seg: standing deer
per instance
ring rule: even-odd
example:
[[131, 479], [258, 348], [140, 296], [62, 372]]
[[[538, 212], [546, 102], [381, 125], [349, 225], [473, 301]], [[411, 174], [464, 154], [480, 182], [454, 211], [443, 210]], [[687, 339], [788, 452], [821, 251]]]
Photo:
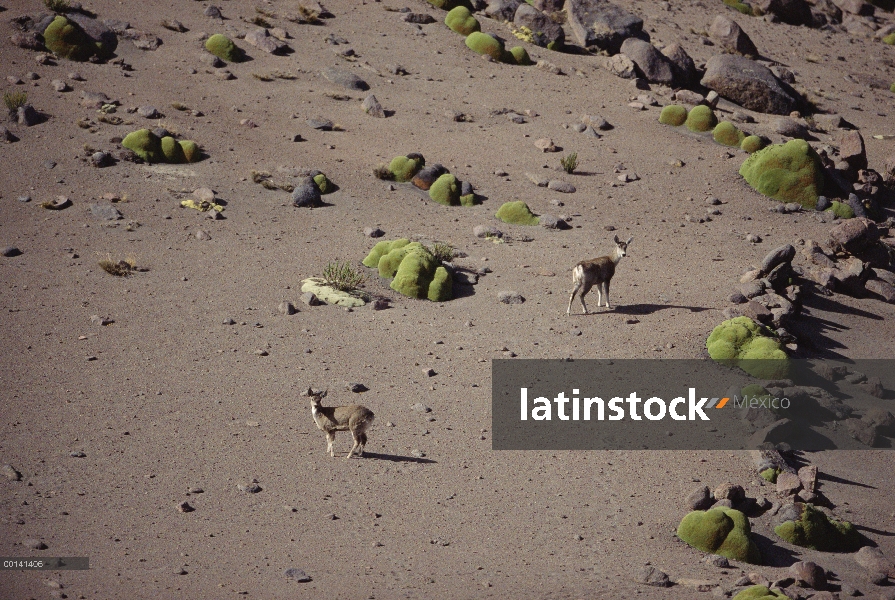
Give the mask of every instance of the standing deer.
[[584, 297], [590, 290], [597, 283], [598, 307], [605, 296], [606, 308], [611, 309], [609, 298], [609, 286], [617, 265], [621, 258], [626, 256], [627, 246], [633, 241], [633, 236], [625, 242], [620, 241], [617, 235], [613, 238], [616, 246], [611, 255], [583, 261], [577, 264], [572, 271], [574, 287], [571, 294], [567, 311], [567, 315], [571, 314], [572, 303], [576, 293], [580, 292], [579, 298], [585, 314], [589, 314], [585, 302]]
[[358, 456], [362, 457], [367, 438], [366, 431], [374, 419], [374, 413], [366, 407], [358, 405], [331, 407], [323, 407], [321, 401], [327, 395], [327, 391], [315, 391], [310, 387], [302, 395], [309, 397], [312, 405], [312, 416], [317, 427], [325, 433], [327, 441], [327, 452], [333, 457], [335, 456], [333, 445], [336, 431], [350, 431], [354, 440], [354, 444], [346, 459], [350, 459], [354, 452], [358, 449]]

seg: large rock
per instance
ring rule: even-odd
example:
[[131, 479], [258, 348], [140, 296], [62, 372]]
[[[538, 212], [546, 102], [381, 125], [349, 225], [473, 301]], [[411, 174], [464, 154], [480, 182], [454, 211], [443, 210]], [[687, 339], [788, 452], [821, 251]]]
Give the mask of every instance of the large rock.
[[514, 16], [522, 0], [492, 0], [487, 6], [484, 11], [487, 16], [500, 21], [513, 21]]
[[780, 21], [792, 25], [810, 25], [813, 21], [809, 4], [804, 0], [759, 0], [756, 5], [766, 14], [772, 14], [778, 17]]
[[672, 67], [674, 71], [676, 83], [681, 86], [689, 86], [697, 81], [698, 73], [694, 61], [679, 43], [673, 43], [663, 48], [661, 52], [672, 63]]
[[650, 43], [637, 38], [628, 38], [623, 43], [620, 49], [623, 54], [631, 59], [649, 82], [670, 85], [675, 81], [673, 63]]
[[98, 50], [97, 54], [101, 57], [110, 57], [117, 47], [118, 40], [114, 31], [101, 22], [84, 14], [76, 12], [70, 12], [65, 15], [68, 20], [78, 25], [83, 32], [96, 44]]
[[564, 45], [565, 35], [561, 25], [553, 21], [548, 16], [527, 3], [522, 3], [517, 8], [513, 22], [515, 26], [520, 28], [524, 27], [530, 31], [531, 39], [525, 40], [542, 47], [559, 50]]
[[836, 5], [844, 12], [861, 16], [873, 16], [875, 12], [875, 7], [862, 0], [833, 0]]
[[840, 159], [848, 163], [851, 168], [857, 170], [866, 169], [868, 165], [866, 151], [863, 138], [858, 130], [851, 130], [841, 132], [837, 139], [839, 146], [839, 151]]
[[642, 33], [643, 23], [642, 19], [623, 9], [604, 0], [567, 0], [566, 9], [568, 22], [573, 34], [582, 46], [590, 48], [596, 47], [614, 54], [619, 52], [622, 42], [628, 37], [640, 37]]
[[836, 251], [841, 249], [853, 254], [861, 251], [876, 243], [880, 238], [880, 233], [875, 221], [865, 218], [846, 219], [831, 229], [828, 245], [832, 250]]
[[757, 56], [758, 52], [757, 48], [749, 37], [741, 28], [738, 23], [722, 15], [716, 16], [709, 29], [709, 36], [724, 50], [731, 53], [735, 53], [747, 56]]
[[748, 109], [759, 112], [775, 114], [788, 114], [798, 108], [800, 97], [791, 87], [777, 79], [769, 69], [758, 63], [745, 57], [727, 54], [713, 56], [708, 62], [701, 84], [715, 91], [722, 96]]
[[270, 35], [270, 32], [264, 28], [260, 28], [250, 32], [245, 35], [245, 41], [266, 52], [273, 54], [277, 54], [285, 51], [288, 47], [285, 43]]

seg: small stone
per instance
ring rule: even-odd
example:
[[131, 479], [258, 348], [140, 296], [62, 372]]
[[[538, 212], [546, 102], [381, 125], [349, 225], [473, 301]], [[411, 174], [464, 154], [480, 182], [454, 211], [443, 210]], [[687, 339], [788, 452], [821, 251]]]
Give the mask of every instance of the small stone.
[[95, 325], [104, 326], [114, 323], [114, 320], [98, 316], [100, 315], [92, 315], [90, 318], [91, 323]]
[[14, 246], [8, 246], [3, 248], [0, 254], [5, 257], [15, 257], [21, 255], [22, 253], [20, 249]]
[[753, 234], [748, 234], [745, 236], [745, 240], [750, 243], [757, 244], [755, 243], [759, 243], [763, 240], [762, 239], [759, 235]]
[[362, 106], [363, 111], [372, 117], [381, 118], [385, 118], [386, 114], [384, 109], [377, 99], [375, 95], [371, 94], [364, 99]]
[[194, 233], [194, 237], [198, 240], [203, 241], [207, 241], [212, 239], [210, 235], [210, 234], [203, 230], [198, 230]]
[[825, 570], [813, 562], [807, 561], [801, 561], [793, 564], [789, 567], [789, 572], [797, 583], [803, 584], [813, 589], [822, 591], [826, 589], [827, 585], [827, 578]]
[[704, 559], [707, 564], [717, 567], [722, 568], [730, 568], [730, 564], [729, 561], [726, 557], [718, 555], [709, 555]]
[[634, 577], [634, 582], [657, 587], [669, 587], [671, 584], [667, 574], [657, 568], [650, 566], [645, 566], [638, 570]]
[[301, 295], [301, 299], [306, 305], [311, 306], [317, 306], [323, 304], [316, 296], [313, 292], [307, 292]]
[[138, 107], [137, 112], [138, 115], [148, 119], [160, 119], [163, 115], [155, 107], [150, 105]]
[[[75, 458], [82, 458], [87, 457], [85, 453], [81, 451], [73, 451], [69, 453], [69, 456]], [[92, 359], [88, 356], [88, 360]], [[95, 360], [96, 360], [95, 357], [91, 357]]]
[[258, 349], [254, 351], [254, 355], [264, 357], [269, 355], [269, 354], [266, 350], [262, 349]]
[[347, 391], [354, 393], [361, 393], [366, 391], [370, 388], [361, 383], [353, 382], [346, 382], [345, 386]]
[[327, 119], [320, 117], [315, 117], [307, 120], [306, 122], [311, 129], [319, 130], [328, 131], [332, 130], [333, 126], [333, 122]]
[[297, 312], [295, 306], [291, 302], [285, 301], [280, 303], [277, 310], [280, 314], [288, 316], [293, 315]]
[[109, 221], [119, 220], [123, 218], [122, 213], [115, 207], [111, 204], [90, 204], [88, 208], [92, 216], [98, 219]]
[[375, 300], [371, 303], [371, 308], [376, 311], [383, 310], [389, 308], [389, 302], [385, 299], [380, 298]]
[[515, 291], [503, 291], [498, 293], [498, 298], [499, 302], [506, 304], [522, 304], [525, 300], [523, 296], [519, 293]]
[[498, 238], [503, 238], [503, 233], [495, 227], [493, 226], [478, 225], [473, 228], [473, 234], [478, 238], [485, 238], [489, 237]]
[[557, 152], [558, 150], [554, 143], [551, 139], [547, 138], [541, 138], [534, 142], [535, 147], [539, 149], [543, 152]]
[[8, 464], [4, 464], [0, 469], [0, 473], [5, 478], [10, 481], [20, 481], [22, 476], [15, 468]]
[[426, 455], [426, 453], [418, 449], [415, 449], [411, 450], [411, 456], [415, 458], [424, 458]]
[[186, 513], [193, 512], [195, 509], [186, 501], [181, 501], [177, 506], [177, 510], [182, 513]]
[[238, 484], [237, 486], [238, 490], [244, 493], [249, 493], [254, 494], [262, 491], [262, 489], [255, 480], [247, 484]]
[[567, 182], [559, 180], [551, 180], [548, 184], [548, 189], [559, 192], [564, 193], [574, 193], [576, 190], [575, 186]]
[[42, 541], [38, 539], [27, 539], [23, 541], [23, 545], [27, 548], [35, 550], [43, 550], [49, 547]]
[[423, 413], [429, 413], [433, 410], [431, 408], [421, 403], [417, 403], [410, 406], [412, 410]]
[[289, 568], [284, 571], [284, 574], [287, 579], [290, 579], [300, 583], [309, 582], [313, 579], [305, 573], [302, 569], [296, 568]]

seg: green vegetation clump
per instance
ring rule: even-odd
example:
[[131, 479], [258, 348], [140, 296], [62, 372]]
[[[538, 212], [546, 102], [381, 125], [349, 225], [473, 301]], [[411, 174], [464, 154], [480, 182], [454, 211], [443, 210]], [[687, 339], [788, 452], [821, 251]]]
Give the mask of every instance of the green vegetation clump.
[[464, 6], [457, 6], [448, 12], [445, 19], [445, 24], [453, 31], [462, 35], [467, 36], [471, 33], [481, 31], [480, 22], [473, 16], [468, 8]]
[[150, 129], [141, 129], [127, 135], [122, 142], [122, 146], [131, 150], [138, 156], [146, 162], [151, 163], [164, 162], [165, 158], [162, 148], [161, 141]]
[[431, 251], [422, 244], [404, 239], [391, 241], [385, 241], [377, 243], [362, 263], [368, 267], [377, 267], [381, 277], [394, 277], [389, 287], [406, 296], [416, 298], [426, 298], [432, 301], [444, 301], [452, 299], [452, 276]]
[[668, 105], [662, 109], [659, 119], [660, 123], [673, 126], [679, 126], [684, 124], [687, 119], [687, 110], [684, 106], [678, 105]]
[[757, 564], [761, 562], [760, 552], [751, 538], [751, 530], [749, 522], [743, 513], [737, 510], [725, 507], [723, 508], [713, 508], [706, 511], [692, 511], [683, 518], [677, 530], [678, 537], [690, 545], [704, 552], [721, 555], [733, 560]]
[[400, 182], [405, 182], [410, 181], [417, 172], [425, 166], [425, 160], [421, 154], [413, 153], [407, 156], [399, 156], [394, 158], [391, 162], [388, 168], [394, 180]]
[[208, 38], [205, 44], [205, 49], [222, 60], [229, 62], [241, 62], [244, 58], [244, 52], [227, 37], [221, 34], [214, 34]]
[[745, 134], [729, 121], [723, 121], [717, 124], [713, 131], [713, 138], [718, 143], [726, 146], [739, 147], [745, 138]]
[[186, 158], [182, 147], [177, 140], [170, 136], [166, 136], [160, 139], [160, 142], [162, 153], [166, 162], [174, 164], [177, 164], [186, 162]]
[[886, 44], [893, 45], [895, 45], [895, 33], [891, 33], [884, 37], [883, 37], [882, 41]]
[[572, 153], [567, 156], [563, 156], [560, 160], [560, 164], [564, 171], [571, 175], [576, 170], [578, 163], [577, 157], [577, 153]]
[[429, 195], [431, 199], [441, 204], [448, 206], [455, 206], [460, 205], [460, 190], [461, 184], [454, 175], [447, 173], [440, 176], [431, 186], [429, 190]]
[[487, 55], [496, 61], [502, 62], [506, 62], [506, 52], [502, 42], [491, 36], [481, 32], [474, 32], [466, 37], [465, 42], [468, 48], [482, 55]]
[[313, 176], [314, 183], [317, 185], [320, 190], [320, 193], [325, 195], [331, 193], [335, 190], [335, 185], [328, 179], [326, 175], [322, 173], [319, 173]]
[[829, 212], [835, 215], [841, 219], [850, 219], [856, 217], [852, 207], [846, 203], [835, 200], [831, 202], [831, 206], [824, 211]]
[[723, 0], [723, 3], [735, 9], [745, 15], [750, 16], [755, 16], [755, 13], [753, 9], [749, 4], [741, 2], [738, 0]]
[[47, 9], [53, 12], [58, 13], [63, 13], [71, 9], [70, 4], [68, 0], [44, 0], [44, 3]]
[[741, 591], [733, 597], [733, 600], [788, 600], [789, 597], [777, 588], [771, 589], [760, 585], [756, 585], [747, 588]]
[[11, 115], [12, 114], [17, 112], [18, 108], [27, 104], [27, 92], [23, 91], [8, 91], [4, 93], [3, 98], [4, 103]]
[[46, 47], [55, 54], [60, 57], [76, 61], [85, 61], [94, 56], [102, 53], [102, 47], [93, 40], [77, 25], [61, 15], [55, 17], [53, 21], [48, 25], [43, 34]]
[[749, 135], [742, 140], [740, 144], [741, 149], [751, 154], [756, 152], [764, 147], [764, 143], [761, 137], [754, 135]]
[[784, 378], [788, 370], [788, 356], [777, 339], [768, 336], [765, 329], [748, 317], [740, 316], [723, 322], [713, 329], [707, 340], [706, 347], [711, 358], [717, 362], [737, 367], [760, 379]]
[[533, 214], [527, 204], [522, 201], [511, 201], [503, 204], [494, 216], [506, 223], [520, 225], [535, 226], [539, 224], [539, 218]]
[[186, 162], [190, 163], [197, 162], [201, 156], [201, 150], [196, 142], [189, 140], [181, 140], [179, 143], [183, 152]]
[[782, 472], [780, 468], [770, 467], [760, 472], [760, 475], [762, 478], [770, 483], [776, 483], [777, 476]]
[[349, 262], [343, 262], [336, 260], [327, 264], [324, 268], [322, 278], [325, 284], [339, 291], [350, 292], [357, 290], [363, 285], [365, 278], [363, 274], [354, 269]]
[[533, 63], [524, 47], [520, 46], [515, 46], [509, 50], [509, 54], [512, 56], [515, 63], [519, 65], [524, 66], [532, 65]]
[[744, 161], [739, 172], [752, 187], [760, 193], [784, 203], [797, 202], [807, 209], [813, 209], [816, 205], [817, 199], [823, 188], [823, 174], [820, 158], [805, 140], [795, 139], [782, 144], [774, 144], [754, 153]]
[[846, 521], [839, 521], [829, 518], [826, 514], [809, 504], [795, 502], [794, 507], [799, 514], [798, 519], [786, 521], [775, 527], [774, 531], [781, 538], [795, 545], [820, 551], [839, 552], [853, 552], [862, 546], [862, 537], [852, 524]]
[[890, 91], [894, 93], [895, 93], [895, 82], [893, 82], [890, 86]]
[[699, 105], [690, 110], [685, 123], [688, 129], [695, 132], [706, 132], [712, 130], [717, 123], [717, 119], [714, 113], [710, 107], [703, 105]]
[[464, 7], [471, 11], [473, 8], [469, 1], [470, 0], [426, 0], [432, 5], [438, 8], [449, 11], [457, 7]]

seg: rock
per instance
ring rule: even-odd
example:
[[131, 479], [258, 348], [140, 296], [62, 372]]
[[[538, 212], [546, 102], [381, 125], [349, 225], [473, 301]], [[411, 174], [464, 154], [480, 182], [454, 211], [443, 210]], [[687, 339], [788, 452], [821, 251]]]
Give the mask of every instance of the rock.
[[765, 256], [761, 264], [760, 270], [762, 274], [768, 274], [776, 267], [781, 264], [791, 262], [795, 256], [795, 249], [791, 244], [787, 244], [771, 251]]
[[2, 474], [5, 479], [9, 481], [20, 481], [22, 476], [13, 466], [8, 464], [4, 464], [0, 469], [0, 474]]
[[667, 574], [657, 568], [650, 566], [644, 566], [637, 571], [634, 577], [634, 582], [657, 587], [668, 587], [672, 585]]
[[117, 47], [118, 40], [114, 31], [105, 23], [79, 12], [67, 12], [65, 16], [69, 21], [76, 24], [97, 46], [97, 54], [101, 53], [104, 57], [111, 56]]
[[626, 79], [634, 79], [636, 76], [636, 67], [633, 61], [623, 54], [617, 54], [610, 57], [600, 57], [600, 62], [603, 68], [617, 76]]
[[752, 41], [736, 22], [722, 15], [716, 16], [709, 29], [709, 36], [723, 49], [731, 53], [735, 53], [753, 57], [758, 55], [758, 50]]
[[674, 69], [671, 61], [650, 43], [637, 38], [628, 38], [621, 44], [621, 53], [630, 58], [647, 80], [652, 83], [659, 83], [671, 86], [675, 82]]
[[237, 484], [237, 489], [244, 493], [248, 493], [253, 494], [258, 493], [263, 490], [257, 481], [253, 480], [253, 481], [246, 484]]
[[111, 221], [123, 219], [123, 217], [120, 211], [111, 204], [90, 204], [88, 208], [91, 215], [98, 219]]
[[631, 13], [619, 7], [604, 0], [567, 0], [566, 4], [567, 22], [573, 34], [581, 45], [587, 48], [605, 50], [611, 54], [617, 54], [620, 50], [623, 41], [628, 38], [642, 35], [643, 20]]
[[291, 302], [285, 301], [280, 303], [277, 310], [280, 314], [289, 316], [290, 315], [294, 315], [297, 311], [294, 305]]
[[[531, 32], [529, 42], [541, 47], [559, 50], [564, 45], [565, 35], [562, 26], [554, 21], [547, 15], [529, 4], [523, 2], [518, 6], [513, 19], [514, 25], [519, 28], [525, 27]], [[527, 39], [529, 35], [527, 31], [525, 35]]]
[[517, 9], [523, 0], [491, 0], [488, 4], [484, 11], [486, 15], [500, 22], [512, 22]]
[[319, 187], [311, 177], [305, 177], [294, 189], [292, 193], [292, 205], [296, 207], [314, 207], [319, 206], [322, 202], [321, 192]]
[[97, 168], [101, 168], [109, 166], [113, 164], [113, 158], [111, 154], [107, 152], [101, 151], [92, 154], [89, 160], [91, 166]]
[[679, 102], [694, 105], [702, 104], [705, 100], [705, 97], [701, 94], [688, 90], [678, 90], [673, 95], [673, 99]]
[[306, 305], [311, 306], [318, 306], [324, 304], [317, 297], [314, 293], [310, 292], [305, 292], [307, 293], [302, 294], [301, 299]]
[[776, 492], [785, 496], [793, 495], [801, 489], [801, 482], [797, 474], [788, 472], [782, 472], [777, 476], [776, 485]]
[[758, 0], [757, 5], [764, 14], [773, 14], [781, 21], [790, 25], [810, 25], [813, 21], [810, 7], [805, 0]]
[[25, 539], [23, 542], [23, 546], [29, 549], [38, 550], [43, 550], [49, 547], [42, 541], [38, 539]]
[[354, 91], [365, 91], [369, 89], [369, 85], [364, 80], [357, 76], [346, 71], [334, 68], [327, 68], [321, 72], [324, 78], [333, 83]]
[[211, 18], [219, 19], [223, 19], [222, 13], [219, 7], [212, 5], [208, 5], [203, 12], [204, 16]]
[[354, 382], [346, 382], [345, 385], [347, 391], [354, 393], [362, 393], [370, 389], [362, 383]]
[[203, 230], [195, 230], [194, 236], [197, 240], [202, 241], [208, 241], [212, 239], [209, 233]]
[[872, 447], [876, 444], [878, 436], [877, 426], [860, 419], [852, 418], [846, 420], [845, 424], [849, 434], [856, 440], [867, 446]]
[[411, 183], [416, 187], [423, 190], [429, 190], [434, 183], [443, 175], [447, 174], [448, 170], [442, 164], [435, 163], [424, 167], [411, 179]]
[[267, 29], [263, 28], [259, 28], [246, 34], [244, 40], [263, 51], [273, 54], [280, 54], [288, 49], [288, 45], [284, 42], [271, 35]]
[[0, 254], [5, 257], [15, 257], [21, 255], [22, 253], [20, 249], [14, 246], [7, 246], [0, 249]]
[[662, 54], [668, 58], [672, 65], [673, 70], [675, 74], [675, 80], [679, 86], [688, 86], [698, 82], [698, 73], [695, 64], [693, 60], [680, 44], [673, 43], [666, 46], [661, 50]]
[[798, 584], [803, 585], [816, 590], [825, 590], [827, 586], [827, 579], [825, 570], [813, 562], [807, 561], [801, 561], [793, 564], [789, 567], [789, 572], [792, 577]]
[[611, 130], [613, 127], [607, 120], [600, 115], [586, 115], [586, 114], [581, 117], [582, 124], [583, 123], [601, 131]]
[[895, 578], [895, 563], [886, 557], [880, 548], [868, 546], [861, 547], [854, 555], [854, 558], [857, 563], [871, 573], [885, 573], [887, 576]]
[[703, 486], [696, 489], [687, 496], [686, 503], [690, 510], [706, 510], [714, 503], [708, 486]]
[[541, 175], [529, 173], [525, 173], [526, 177], [534, 184], [539, 187], [547, 187], [549, 184], [549, 179]]
[[378, 227], [366, 227], [364, 230], [364, 235], [371, 238], [377, 238], [381, 237], [386, 233]]
[[867, 218], [857, 218], [843, 220], [831, 229], [829, 234], [828, 247], [835, 252], [840, 250], [844, 250], [851, 254], [859, 253], [877, 242], [880, 238], [880, 233], [876, 223]]
[[85, 108], [98, 109], [107, 104], [111, 104], [113, 102], [105, 93], [95, 92], [81, 91], [81, 106]]
[[499, 302], [506, 304], [522, 304], [525, 300], [522, 295], [515, 291], [503, 291], [498, 293], [498, 298]]
[[25, 49], [37, 51], [42, 49], [43, 45], [41, 41], [38, 37], [37, 33], [30, 31], [26, 32], [15, 32], [10, 38], [11, 43], [16, 46]]
[[35, 110], [31, 104], [26, 104], [17, 108], [17, 122], [21, 125], [29, 127], [33, 126], [39, 123], [41, 119], [39, 113]]
[[195, 510], [187, 501], [183, 501], [178, 503], [177, 507], [178, 512], [185, 513], [193, 512]]
[[309, 582], [313, 579], [305, 573], [302, 569], [296, 568], [289, 568], [284, 571], [284, 574], [287, 579], [293, 580], [300, 583]]
[[66, 92], [71, 91], [71, 87], [63, 80], [57, 79], [51, 80], [51, 85], [55, 91], [60, 92]]
[[364, 100], [362, 104], [362, 108], [367, 115], [378, 118], [385, 118], [386, 114], [382, 106], [374, 95], [370, 93]]
[[328, 131], [332, 130], [333, 126], [333, 122], [327, 119], [320, 117], [315, 117], [307, 120], [306, 123], [313, 129], [319, 130]]
[[766, 113], [787, 115], [797, 109], [800, 99], [795, 91], [787, 85], [779, 81], [768, 68], [746, 57], [728, 54], [713, 56], [708, 62], [701, 84], [717, 92], [722, 96], [750, 110]]
[[856, 170], [868, 168], [867, 157], [863, 138], [859, 131], [855, 130], [849, 131], [841, 131], [837, 137], [837, 141], [839, 146], [839, 155], [840, 159], [846, 162], [851, 168]]
[[742, 293], [738, 292], [733, 292], [728, 296], [728, 301], [734, 304], [742, 304], [747, 302], [748, 300]]
[[773, 126], [775, 132], [790, 138], [806, 139], [808, 135], [808, 130], [806, 126], [790, 117], [782, 116], [773, 121]]
[[478, 238], [485, 238], [489, 237], [498, 238], [502, 238], [503, 234], [500, 230], [493, 226], [478, 225], [473, 228], [473, 234]]
[[554, 143], [551, 139], [547, 138], [540, 138], [534, 142], [535, 147], [536, 147], [544, 152], [557, 152], [558, 150]]
[[560, 223], [565, 223], [556, 217], [548, 214], [543, 214], [539, 216], [539, 226], [549, 229], [556, 229], [560, 228]]
[[766, 287], [762, 281], [749, 281], [740, 286], [741, 293], [748, 299], [754, 298], [763, 295]]
[[854, 15], [863, 16], [873, 16], [875, 12], [875, 7], [862, 0], [834, 0], [835, 4], [844, 12]]
[[0, 125], [0, 141], [7, 143], [12, 143], [20, 139], [14, 135], [7, 127]]
[[887, 303], [895, 304], [895, 286], [887, 282], [877, 279], [870, 279], [865, 284], [865, 288], [872, 293], [880, 297]]
[[426, 13], [415, 13], [410, 12], [402, 14], [401, 20], [405, 22], [417, 24], [427, 24], [434, 23], [435, 21], [434, 17]]
[[412, 405], [411, 404], [410, 409], [422, 413], [428, 413], [433, 412], [431, 408], [421, 403], [416, 403]]
[[742, 486], [728, 482], [722, 484], [715, 488], [713, 495], [716, 500], [729, 500], [734, 504], [741, 502], [746, 496], [745, 492]]
[[722, 556], [713, 554], [707, 556], [704, 560], [707, 564], [717, 567], [722, 568], [730, 568], [730, 563], [727, 557]]
[[371, 303], [371, 308], [376, 311], [383, 310], [389, 308], [389, 304], [386, 299], [378, 298]]
[[551, 180], [548, 184], [548, 189], [559, 192], [564, 193], [574, 193], [576, 190], [575, 186], [567, 182], [559, 180]]

